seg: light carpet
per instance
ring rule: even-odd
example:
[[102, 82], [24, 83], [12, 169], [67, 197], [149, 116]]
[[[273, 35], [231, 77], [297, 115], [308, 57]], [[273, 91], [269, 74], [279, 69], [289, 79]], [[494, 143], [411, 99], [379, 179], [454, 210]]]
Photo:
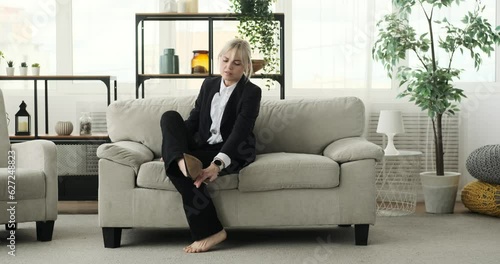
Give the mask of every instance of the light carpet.
[[452, 264], [465, 263], [500, 264], [500, 218], [470, 213], [443, 215], [424, 214], [396, 217], [378, 217], [375, 225], [370, 227], [369, 246], [354, 246], [354, 228], [337, 227], [328, 229], [288, 230], [228, 230], [228, 239], [211, 252], [198, 254], [186, 254], [181, 249], [191, 242], [188, 230], [144, 229], [133, 229], [123, 230], [121, 249], [104, 249], [97, 215], [60, 215], [55, 225], [53, 240], [49, 242], [36, 242], [35, 223], [20, 224], [16, 234], [16, 257], [9, 256], [6, 245], [8, 232], [4, 230], [0, 231], [0, 264], [21, 263], [72, 263], [196, 263], [302, 263], [306, 264], [317, 263], [427, 263]]

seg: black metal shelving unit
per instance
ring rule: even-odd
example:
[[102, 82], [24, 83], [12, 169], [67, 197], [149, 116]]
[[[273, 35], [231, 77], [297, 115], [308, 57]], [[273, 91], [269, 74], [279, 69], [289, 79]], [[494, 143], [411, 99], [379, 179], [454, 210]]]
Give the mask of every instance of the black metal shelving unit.
[[[136, 62], [136, 98], [145, 98], [145, 81], [151, 79], [201, 79], [217, 75], [213, 73], [213, 36], [214, 32], [213, 25], [214, 21], [237, 21], [241, 15], [232, 13], [137, 13], [135, 22], [136, 50], [135, 56]], [[209, 65], [208, 74], [145, 74], [144, 69], [144, 21], [208, 21]], [[274, 13], [275, 21], [278, 21], [280, 25], [280, 69], [279, 74], [260, 74], [252, 75], [252, 78], [271, 79], [277, 81], [280, 85], [280, 99], [285, 99], [285, 75], [285, 56], [284, 31], [284, 13]]]

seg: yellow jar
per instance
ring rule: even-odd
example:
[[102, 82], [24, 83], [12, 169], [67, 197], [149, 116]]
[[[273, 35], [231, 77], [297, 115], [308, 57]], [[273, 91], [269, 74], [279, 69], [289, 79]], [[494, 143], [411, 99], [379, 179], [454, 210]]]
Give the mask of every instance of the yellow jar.
[[206, 50], [194, 50], [193, 53], [193, 57], [191, 61], [191, 65], [192, 71], [193, 74], [208, 73], [208, 68], [209, 62], [208, 51]]

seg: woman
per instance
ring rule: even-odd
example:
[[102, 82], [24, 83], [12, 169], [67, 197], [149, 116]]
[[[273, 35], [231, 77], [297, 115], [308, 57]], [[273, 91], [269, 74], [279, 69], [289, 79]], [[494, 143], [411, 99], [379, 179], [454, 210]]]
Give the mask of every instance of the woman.
[[240, 39], [234, 39], [225, 44], [219, 55], [220, 77], [207, 78], [203, 83], [193, 109], [185, 122], [177, 111], [168, 111], [163, 114], [161, 121], [161, 126], [163, 139], [162, 148], [162, 157], [165, 164], [167, 175], [182, 196], [184, 208], [194, 243], [184, 248], [185, 253], [204, 252], [226, 239], [226, 233], [219, 220], [213, 203], [209, 195], [206, 185], [223, 175], [237, 172], [242, 168], [255, 160], [255, 137], [252, 132], [259, 112], [261, 97], [261, 89], [249, 80], [252, 68], [250, 56], [251, 52], [248, 42]]

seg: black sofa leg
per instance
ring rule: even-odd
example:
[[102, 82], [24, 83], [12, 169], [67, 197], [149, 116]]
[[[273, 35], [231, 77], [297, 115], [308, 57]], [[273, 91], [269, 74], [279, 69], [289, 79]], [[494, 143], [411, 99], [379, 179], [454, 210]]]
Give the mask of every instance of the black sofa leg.
[[355, 227], [355, 245], [365, 245], [366, 247], [367, 243], [369, 230], [369, 225], [367, 224], [356, 224]]
[[121, 242], [121, 238], [122, 228], [104, 227], [102, 228], [104, 243], [104, 247], [107, 248], [116, 248], [120, 247]]
[[53, 232], [54, 226], [55, 221], [36, 221], [36, 226], [37, 240], [42, 242], [51, 241], [52, 239]]

